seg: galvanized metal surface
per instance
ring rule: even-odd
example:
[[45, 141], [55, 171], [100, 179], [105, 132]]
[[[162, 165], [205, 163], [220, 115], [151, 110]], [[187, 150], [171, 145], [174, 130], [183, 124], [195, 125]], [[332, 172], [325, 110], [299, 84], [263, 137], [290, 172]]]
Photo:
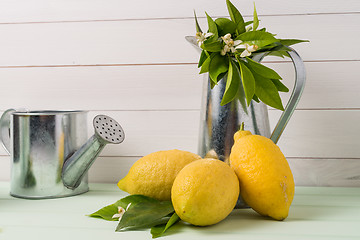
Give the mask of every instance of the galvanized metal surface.
[[[12, 109], [5, 112], [2, 116], [0, 122], [0, 137], [4, 146], [11, 156], [11, 183], [10, 194], [16, 197], [33, 199], [54, 198], [76, 195], [88, 191], [88, 181], [87, 172], [90, 167], [96, 158], [107, 143], [121, 143], [124, 139], [124, 133], [120, 125], [112, 118], [102, 115], [95, 117], [94, 122], [95, 133], [88, 141], [87, 132], [87, 111], [40, 111], [20, 112]], [[107, 120], [115, 125], [111, 128], [111, 132], [102, 134], [98, 129], [108, 124]], [[100, 119], [105, 119], [105, 122]]]

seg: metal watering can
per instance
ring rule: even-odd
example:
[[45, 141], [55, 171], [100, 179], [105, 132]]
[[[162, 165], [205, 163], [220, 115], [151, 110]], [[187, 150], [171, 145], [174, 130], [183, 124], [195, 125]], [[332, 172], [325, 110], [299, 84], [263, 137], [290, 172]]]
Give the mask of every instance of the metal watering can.
[[16, 197], [32, 199], [54, 198], [70, 196], [80, 194], [88, 191], [88, 178], [87, 173], [89, 169], [106, 144], [110, 143], [117, 144], [121, 143], [125, 136], [122, 127], [113, 119], [104, 115], [98, 115], [93, 120], [93, 124], [95, 131], [94, 135], [88, 139], [87, 136], [87, 111], [17, 111], [13, 109], [9, 109], [3, 113], [0, 119], [0, 139], [4, 147], [11, 157], [11, 181], [10, 194]]

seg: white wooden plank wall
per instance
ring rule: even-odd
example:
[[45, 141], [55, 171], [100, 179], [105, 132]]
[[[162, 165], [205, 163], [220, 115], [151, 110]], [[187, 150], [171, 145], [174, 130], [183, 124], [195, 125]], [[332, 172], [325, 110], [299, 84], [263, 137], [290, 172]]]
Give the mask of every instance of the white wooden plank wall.
[[[125, 175], [132, 164], [140, 157], [154, 151], [176, 148], [196, 152], [203, 77], [198, 75], [196, 64], [199, 54], [184, 40], [184, 36], [194, 34], [193, 8], [197, 11], [202, 27], [207, 30], [204, 10], [214, 17], [227, 16], [225, 0], [184, 0], [178, 1], [156, 0], [136, 0], [132, 1], [114, 0], [103, 1], [99, 0], [1, 0], [0, 5], [0, 112], [9, 108], [48, 109], [89, 109], [89, 135], [92, 131], [90, 120], [98, 113], [111, 115], [121, 123], [126, 133], [126, 141], [120, 145], [108, 145], [90, 171], [90, 182], [116, 182]], [[281, 139], [279, 145], [291, 164], [297, 185], [344, 186], [360, 186], [360, 104], [359, 95], [360, 57], [360, 0], [317, 0], [257, 0], [256, 4], [262, 26], [284, 38], [297, 38], [310, 39], [310, 43], [294, 47], [303, 58], [307, 69], [307, 84], [303, 97]], [[270, 58], [266, 63], [280, 72], [288, 86], [292, 86], [294, 74], [291, 62]], [[0, 149], [0, 180], [10, 180], [10, 161], [5, 151]], [[246, 18], [252, 14], [253, 0], [232, 0]], [[280, 112], [270, 109], [271, 126], [275, 125]], [[284, 101], [288, 100], [288, 94], [284, 94]]]

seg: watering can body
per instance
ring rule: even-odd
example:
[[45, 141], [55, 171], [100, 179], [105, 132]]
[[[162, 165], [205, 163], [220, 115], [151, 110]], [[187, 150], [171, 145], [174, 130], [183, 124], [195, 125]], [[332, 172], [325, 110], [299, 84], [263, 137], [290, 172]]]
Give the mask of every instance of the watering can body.
[[[14, 110], [9, 110], [2, 116], [2, 142], [9, 154], [11, 159], [11, 170], [10, 193], [12, 196], [24, 198], [50, 198], [70, 196], [83, 193], [88, 191], [88, 176], [84, 175], [78, 188], [72, 189], [65, 187], [62, 181], [62, 171], [65, 161], [87, 141], [87, 112], [81, 111], [59, 111], [35, 112], [31, 113], [25, 112], [18, 112]], [[10, 128], [6, 127], [10, 122]]]
[[[124, 135], [120, 126], [116, 121], [109, 117], [102, 115], [98, 115], [94, 120], [95, 133], [92, 137], [88, 138], [87, 119], [87, 111], [17, 111], [13, 109], [9, 109], [1, 115], [0, 124], [0, 139], [5, 148], [10, 155], [11, 163], [11, 174], [10, 195], [17, 197], [31, 199], [58, 198], [80, 194], [88, 191], [88, 177], [87, 173], [96, 158], [107, 143], [119, 143], [123, 141]], [[109, 129], [109, 134], [113, 136], [109, 141], [103, 130], [104, 125], [116, 124], [116, 129]]]

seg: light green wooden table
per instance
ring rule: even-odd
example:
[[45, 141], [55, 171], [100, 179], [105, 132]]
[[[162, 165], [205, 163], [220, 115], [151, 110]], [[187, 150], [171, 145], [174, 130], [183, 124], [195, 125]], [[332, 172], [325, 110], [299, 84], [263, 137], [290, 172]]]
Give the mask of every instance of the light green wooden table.
[[[360, 188], [297, 187], [295, 197], [291, 207], [289, 217], [284, 221], [276, 221], [261, 217], [251, 209], [242, 209], [234, 210], [229, 217], [220, 223], [210, 227], [194, 227], [180, 224], [171, 229], [167, 235], [158, 239], [235, 239], [258, 240], [275, 239], [279, 240], [306, 239], [360, 239]], [[151, 239], [150, 230], [125, 232], [114, 232], [118, 222], [110, 222], [85, 216], [85, 215], [95, 211], [104, 206], [113, 203], [127, 194], [117, 189], [116, 184], [90, 184], [90, 191], [82, 195], [65, 198], [45, 200], [27, 200], [9, 197], [9, 183], [0, 182], [0, 240], [11, 240], [24, 239], [28, 240], [37, 239], [57, 239], [61, 240], [84, 239], [102, 239], [106, 240], [119, 239]]]

